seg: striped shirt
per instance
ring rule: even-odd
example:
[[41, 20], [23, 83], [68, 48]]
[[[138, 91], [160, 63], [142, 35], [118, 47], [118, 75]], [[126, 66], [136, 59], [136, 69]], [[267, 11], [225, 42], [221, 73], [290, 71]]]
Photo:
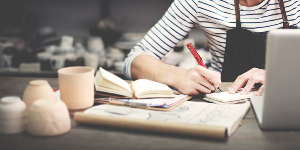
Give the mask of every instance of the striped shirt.
[[[147, 54], [159, 59], [161, 59], [176, 46], [178, 42], [182, 40], [189, 32], [191, 28], [195, 26], [203, 30], [207, 38], [210, 53], [212, 54], [211, 67], [216, 71], [221, 72], [224, 59], [226, 40], [226, 31], [236, 27], [236, 22], [234, 4], [234, 0], [175, 0], [168, 9], [165, 14], [148, 32], [145, 36], [131, 51], [125, 60], [124, 74], [127, 78], [131, 78], [131, 65], [134, 58], [139, 55], [143, 54]], [[240, 6], [241, 27], [256, 33], [266, 33], [271, 30], [282, 28], [282, 17], [278, 0], [265, 0], [258, 5], [252, 7]], [[300, 4], [299, 0], [284, 0], [284, 3], [288, 20], [291, 26], [300, 26]]]

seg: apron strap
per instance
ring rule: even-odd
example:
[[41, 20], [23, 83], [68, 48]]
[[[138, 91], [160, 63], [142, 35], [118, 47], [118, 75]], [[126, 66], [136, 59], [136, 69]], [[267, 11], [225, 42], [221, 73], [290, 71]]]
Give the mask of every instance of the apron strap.
[[285, 29], [289, 29], [289, 24], [287, 18], [285, 9], [284, 5], [283, 0], [279, 0], [279, 4], [282, 16], [283, 20], [283, 28]]
[[236, 28], [241, 28], [240, 13], [239, 4], [239, 0], [234, 0], [235, 5], [235, 9], [236, 23]]
[[[281, 13], [283, 20], [283, 28], [285, 29], [289, 29], [289, 23], [288, 23], [285, 9], [284, 5], [283, 0], [279, 0], [279, 4], [281, 12]], [[234, 0], [235, 5], [235, 9], [236, 23], [236, 28], [241, 28], [240, 13], [239, 4], [239, 0]]]

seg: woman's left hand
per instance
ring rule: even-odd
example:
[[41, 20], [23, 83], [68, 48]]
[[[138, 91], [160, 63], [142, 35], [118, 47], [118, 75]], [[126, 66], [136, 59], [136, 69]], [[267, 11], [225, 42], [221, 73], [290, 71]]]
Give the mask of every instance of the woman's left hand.
[[[265, 70], [256, 68], [252, 68], [252, 69], [241, 75], [237, 77], [237, 78], [231, 86], [229, 87], [228, 92], [231, 94], [236, 93], [240, 88], [244, 87], [240, 94], [246, 94], [253, 88], [254, 84], [259, 83], [264, 84], [265, 80]], [[258, 91], [253, 95], [258, 96], [259, 96], [263, 94], [264, 92], [264, 85], [262, 85]]]

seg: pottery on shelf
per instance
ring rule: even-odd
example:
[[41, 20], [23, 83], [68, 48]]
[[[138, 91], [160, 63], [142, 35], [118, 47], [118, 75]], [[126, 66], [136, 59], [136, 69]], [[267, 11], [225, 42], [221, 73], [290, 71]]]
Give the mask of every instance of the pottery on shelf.
[[27, 131], [31, 134], [37, 136], [54, 136], [63, 134], [68, 132], [71, 128], [71, 123], [69, 113], [65, 103], [60, 100], [54, 99], [40, 99], [42, 100], [35, 101], [31, 106], [28, 112], [27, 117]]
[[35, 102], [37, 100], [46, 98], [47, 99], [55, 99], [54, 91], [53, 90], [46, 80], [32, 80], [34, 81], [30, 81], [29, 84], [24, 92], [23, 96], [23, 100], [25, 103], [27, 107], [27, 113], [33, 102]]
[[21, 132], [25, 130], [26, 126], [26, 115], [25, 117], [26, 110], [26, 106], [24, 102], [18, 97], [14, 96], [7, 96], [9, 97], [5, 97], [1, 98], [0, 103], [0, 134], [13, 134]]
[[76, 110], [88, 108], [92, 106], [94, 102], [94, 69], [90, 67], [69, 67], [67, 68], [63, 68], [58, 71], [59, 81], [60, 95], [60, 99], [65, 102], [69, 110]]

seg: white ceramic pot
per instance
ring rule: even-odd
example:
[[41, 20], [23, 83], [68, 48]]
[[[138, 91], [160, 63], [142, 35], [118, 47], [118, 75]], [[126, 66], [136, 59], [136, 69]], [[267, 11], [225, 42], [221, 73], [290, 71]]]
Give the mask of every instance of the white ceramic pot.
[[0, 126], [12, 126], [21, 125], [26, 123], [26, 115], [22, 116], [24, 117], [18, 118], [0, 118]]
[[53, 90], [46, 80], [32, 80], [34, 81], [30, 81], [28, 86], [24, 92], [23, 96], [23, 100], [25, 103], [27, 107], [27, 113], [33, 102], [35, 102], [37, 100], [46, 98], [49, 99], [55, 99], [54, 91]]
[[31, 134], [37, 136], [54, 136], [66, 133], [71, 130], [71, 123], [69, 113], [65, 103], [60, 100], [54, 99], [42, 99], [33, 103], [29, 110], [27, 117], [27, 131]]
[[19, 133], [25, 130], [26, 128], [26, 123], [25, 123], [21, 125], [16, 125], [4, 126], [0, 125], [0, 134], [14, 134]]
[[15, 118], [21, 118], [25, 115], [26, 107], [25, 103], [18, 97], [14, 96], [7, 96], [9, 97], [5, 97], [1, 98], [0, 105], [0, 118], [10, 119]]
[[26, 114], [26, 106], [24, 102], [18, 97], [14, 96], [11, 96], [7, 97], [1, 98], [0, 105], [0, 133], [3, 134], [13, 134], [21, 132], [25, 129], [26, 121], [25, 112]]

